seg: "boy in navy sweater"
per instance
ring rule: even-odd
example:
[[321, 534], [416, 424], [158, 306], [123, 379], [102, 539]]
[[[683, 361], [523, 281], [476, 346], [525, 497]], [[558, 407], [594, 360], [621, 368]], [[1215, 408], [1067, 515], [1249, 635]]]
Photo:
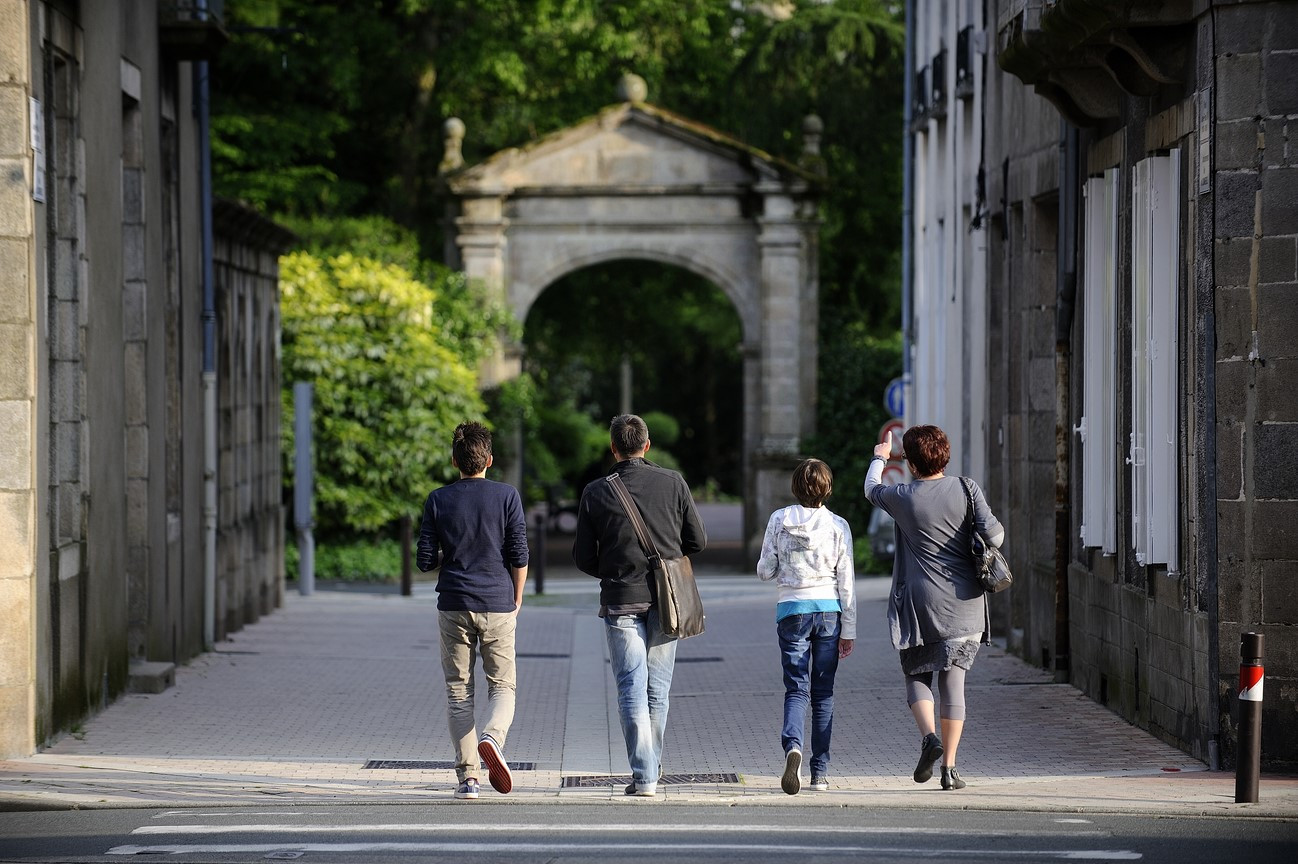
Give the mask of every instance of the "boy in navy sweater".
[[[479, 791], [479, 755], [486, 764], [491, 785], [502, 794], [512, 791], [512, 777], [502, 752], [515, 709], [515, 637], [517, 613], [521, 605], [529, 558], [525, 523], [520, 496], [512, 486], [485, 479], [486, 469], [492, 465], [491, 432], [479, 423], [464, 423], [455, 428], [451, 459], [460, 472], [460, 480], [429, 493], [424, 506], [417, 551], [417, 566], [425, 572], [441, 566], [437, 586], [442, 665], [447, 686], [449, 728], [456, 747], [457, 799], [477, 799]], [[477, 736], [474, 719], [473, 664], [475, 649], [480, 655], [489, 690], [487, 715], [481, 739]]]

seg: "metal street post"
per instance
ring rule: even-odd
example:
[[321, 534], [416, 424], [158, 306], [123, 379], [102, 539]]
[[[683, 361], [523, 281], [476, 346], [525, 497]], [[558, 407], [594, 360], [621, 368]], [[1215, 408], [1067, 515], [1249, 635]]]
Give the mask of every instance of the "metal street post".
[[1247, 631], [1241, 635], [1241, 656], [1239, 697], [1239, 727], [1235, 802], [1240, 803], [1256, 803], [1259, 799], [1260, 754], [1264, 672], [1263, 661], [1263, 634]]
[[309, 382], [294, 382], [294, 425], [295, 447], [294, 478], [294, 518], [299, 556], [299, 590], [302, 595], [311, 595], [314, 589], [314, 549], [312, 507], [313, 484], [312, 445], [312, 417], [313, 385]]
[[547, 551], [548, 517], [549, 507], [548, 502], [540, 504], [536, 511], [536, 538], [534, 559], [531, 563], [529, 571], [534, 583], [534, 593], [541, 596], [544, 592], [545, 570], [545, 562]]

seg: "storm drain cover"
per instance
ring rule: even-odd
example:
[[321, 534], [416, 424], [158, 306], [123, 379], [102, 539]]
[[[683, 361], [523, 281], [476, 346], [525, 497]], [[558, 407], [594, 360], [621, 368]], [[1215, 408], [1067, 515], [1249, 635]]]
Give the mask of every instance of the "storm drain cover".
[[[361, 768], [366, 769], [419, 770], [433, 770], [454, 769], [455, 765], [453, 761], [445, 760], [369, 760]], [[507, 763], [511, 770], [524, 771], [530, 771], [535, 770], [535, 762], [511, 762]]]
[[[695, 774], [665, 774], [658, 783], [667, 785], [711, 784], [724, 783], [740, 783], [737, 773], [699, 773]], [[562, 778], [561, 788], [591, 788], [607, 786], [615, 787], [629, 784], [632, 778], [628, 775], [575, 775]]]

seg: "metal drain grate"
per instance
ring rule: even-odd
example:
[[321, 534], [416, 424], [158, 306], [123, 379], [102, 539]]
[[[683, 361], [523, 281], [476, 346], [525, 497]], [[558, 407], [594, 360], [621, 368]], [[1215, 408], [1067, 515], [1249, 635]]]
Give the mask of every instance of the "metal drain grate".
[[722, 657], [677, 657], [675, 663], [703, 663], [724, 662]]
[[567, 653], [551, 653], [529, 652], [515, 652], [516, 659], [569, 659], [571, 655]]
[[[562, 778], [561, 788], [594, 788], [607, 786], [612, 787], [623, 787], [630, 783], [632, 779], [630, 775], [575, 775]], [[740, 783], [737, 773], [701, 773], [697, 774], [665, 774], [658, 783], [665, 785], [688, 785], [693, 784]]]
[[[456, 763], [447, 760], [370, 760], [363, 765], [361, 769], [424, 770], [433, 770], [454, 769]], [[511, 770], [524, 771], [530, 771], [535, 770], [535, 762], [515, 762], [511, 761], [507, 763]]]

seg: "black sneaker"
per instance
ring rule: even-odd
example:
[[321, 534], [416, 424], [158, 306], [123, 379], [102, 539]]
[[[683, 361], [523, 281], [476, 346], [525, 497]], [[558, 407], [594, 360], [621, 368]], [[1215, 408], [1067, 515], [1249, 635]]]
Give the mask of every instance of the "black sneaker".
[[913, 775], [914, 782], [924, 783], [931, 779], [934, 766], [942, 756], [944, 751], [941, 741], [936, 734], [930, 733], [923, 738], [920, 757]]
[[781, 780], [781, 788], [786, 794], [795, 795], [800, 791], [800, 769], [802, 758], [802, 752], [797, 748], [792, 748], [787, 751], [785, 768]]
[[954, 766], [950, 767], [944, 766], [941, 769], [941, 779], [940, 781], [942, 790], [956, 790], [964, 788], [968, 785], [963, 780]]

